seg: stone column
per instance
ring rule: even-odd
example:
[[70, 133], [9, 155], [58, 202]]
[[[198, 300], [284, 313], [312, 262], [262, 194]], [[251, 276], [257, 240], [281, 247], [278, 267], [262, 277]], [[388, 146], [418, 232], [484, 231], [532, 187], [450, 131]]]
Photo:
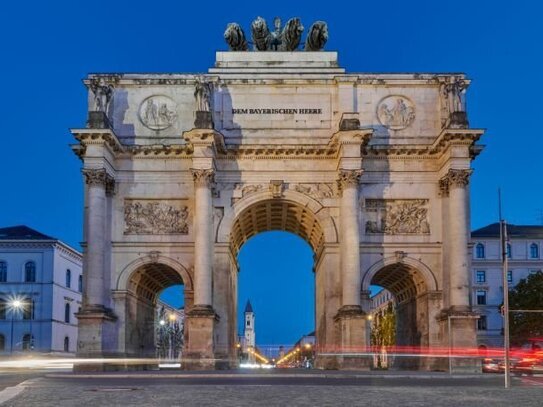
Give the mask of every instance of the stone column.
[[83, 172], [86, 180], [87, 188], [87, 197], [88, 207], [87, 211], [86, 258], [86, 269], [83, 275], [84, 281], [83, 304], [84, 310], [97, 310], [104, 309], [106, 302], [104, 286], [104, 263], [106, 219], [106, 189], [110, 189], [113, 181], [111, 177], [107, 175], [105, 169], [85, 169]]
[[360, 264], [360, 255], [359, 218], [358, 189], [362, 170], [341, 170], [338, 181], [341, 194], [340, 204], [341, 262], [342, 290], [342, 308], [347, 306], [361, 309], [360, 304], [360, 291], [361, 287]]
[[450, 260], [450, 289], [449, 298], [451, 310], [464, 312], [470, 310], [469, 293], [469, 280], [470, 276], [468, 252], [469, 220], [468, 207], [467, 203], [468, 197], [468, 191], [467, 191], [471, 170], [467, 169], [450, 169], [446, 177], [449, 191], [449, 228], [448, 232], [449, 236]]
[[[81, 311], [76, 314], [78, 321], [78, 345], [77, 352], [79, 357], [104, 357], [108, 351], [116, 347], [113, 331], [114, 327], [113, 323], [116, 318], [109, 306], [110, 301], [109, 294], [106, 290], [105, 279], [107, 275], [105, 261], [106, 237], [106, 199], [113, 193], [114, 185], [114, 179], [106, 173], [106, 169], [84, 169], [83, 173], [85, 177], [87, 186], [86, 240], [87, 247], [85, 253], [83, 276], [84, 280], [83, 289], [83, 302]], [[104, 364], [88, 364], [81, 363], [73, 366], [75, 371], [88, 371], [101, 370], [105, 368]]]
[[[360, 306], [360, 294], [361, 286], [360, 261], [359, 211], [358, 194], [359, 182], [363, 170], [340, 170], [338, 184], [341, 195], [340, 202], [340, 256], [342, 287], [342, 305], [335, 317], [335, 321], [339, 324], [340, 344], [340, 352], [347, 353], [361, 353], [366, 350], [367, 342], [367, 323], [365, 315]], [[339, 356], [338, 361], [339, 368], [346, 369], [369, 369], [370, 358], [361, 355], [359, 356]]]
[[[444, 194], [448, 193], [448, 228], [444, 229], [444, 238], [448, 241], [449, 289], [448, 308], [437, 317], [441, 325], [441, 332], [445, 333], [443, 346], [449, 349], [453, 353], [459, 350], [477, 347], [476, 321], [479, 316], [471, 311], [470, 302], [470, 260], [468, 254], [469, 222], [468, 203], [469, 196], [468, 191], [469, 177], [472, 171], [468, 169], [450, 169], [445, 177], [440, 180], [440, 188]], [[481, 362], [479, 358], [464, 358], [447, 359], [448, 367], [452, 372], [471, 373], [481, 371]]]
[[194, 296], [194, 302], [195, 306], [201, 306], [212, 307], [212, 283], [213, 239], [212, 194], [212, 185], [214, 177], [214, 169], [191, 169], [193, 175], [195, 190], [194, 242], [195, 240], [194, 257], [195, 285]]
[[183, 369], [194, 370], [203, 370], [215, 368], [214, 345], [214, 339], [215, 323], [219, 320], [212, 306], [213, 302], [212, 294], [213, 234], [212, 199], [212, 187], [214, 176], [214, 169], [191, 169], [194, 181], [195, 193], [194, 238], [194, 305], [188, 310], [187, 315], [188, 342], [182, 363]]

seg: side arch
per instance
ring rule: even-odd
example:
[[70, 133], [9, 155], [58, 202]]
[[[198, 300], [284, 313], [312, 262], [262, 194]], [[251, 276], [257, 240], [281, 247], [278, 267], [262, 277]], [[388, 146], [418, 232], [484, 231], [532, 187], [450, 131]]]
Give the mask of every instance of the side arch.
[[429, 291], [438, 291], [438, 283], [434, 274], [428, 266], [419, 260], [408, 256], [402, 255], [399, 252], [399, 255], [391, 256], [378, 261], [371, 266], [369, 268], [364, 274], [362, 278], [362, 291], [368, 291], [373, 278], [379, 271], [388, 266], [399, 263], [414, 269], [420, 272], [425, 281]]
[[153, 265], [157, 265], [162, 264], [168, 266], [180, 275], [186, 291], [193, 291], [193, 279], [191, 274], [186, 267], [179, 262], [171, 258], [156, 253], [152, 253], [146, 256], [138, 258], [126, 265], [118, 276], [115, 286], [115, 290], [126, 290], [129, 282], [133, 274], [143, 267]]

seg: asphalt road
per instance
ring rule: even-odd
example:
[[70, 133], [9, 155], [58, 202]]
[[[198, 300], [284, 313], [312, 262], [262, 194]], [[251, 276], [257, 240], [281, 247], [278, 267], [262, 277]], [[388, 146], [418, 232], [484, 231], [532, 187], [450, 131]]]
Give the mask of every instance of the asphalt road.
[[[51, 374], [45, 376], [41, 373], [5, 391], [12, 391], [10, 400], [0, 398], [6, 406], [81, 406], [85, 405], [106, 406], [159, 406], [163, 405], [182, 406], [337, 406], [349, 405], [372, 406], [378, 405], [397, 406], [485, 406], [541, 406], [543, 398], [543, 377], [514, 377], [512, 389], [503, 389], [503, 376], [497, 375], [463, 378], [438, 377], [434, 375], [354, 375], [321, 372], [286, 374], [267, 373], [256, 377], [252, 374], [219, 373], [186, 375], [158, 374], [111, 375], [92, 378], [78, 376]], [[24, 377], [9, 379], [1, 375], [2, 383], [15, 382]]]

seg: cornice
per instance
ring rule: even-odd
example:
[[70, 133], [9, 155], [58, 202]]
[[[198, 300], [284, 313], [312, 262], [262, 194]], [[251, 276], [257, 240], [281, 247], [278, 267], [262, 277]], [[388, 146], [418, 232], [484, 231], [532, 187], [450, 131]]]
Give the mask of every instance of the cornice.
[[139, 145], [125, 146], [125, 149], [123, 153], [119, 154], [118, 158], [128, 158], [132, 157], [138, 159], [151, 158], [158, 158], [162, 159], [166, 158], [192, 158], [193, 148], [191, 145], [185, 144], [173, 144], [169, 145], [158, 144], [154, 145]]
[[223, 154], [219, 154], [217, 158], [233, 160], [242, 159], [334, 159], [338, 157], [339, 149], [339, 145], [335, 144], [330, 144], [326, 145], [247, 145], [227, 146], [226, 150]]
[[72, 150], [81, 158], [85, 153], [88, 145], [104, 145], [108, 147], [112, 153], [117, 154], [125, 151], [125, 146], [122, 145], [114, 133], [111, 129], [72, 129], [70, 130], [74, 137], [79, 143], [79, 149], [77, 146], [72, 146]]
[[471, 158], [473, 158], [481, 152], [484, 146], [473, 144], [480, 139], [485, 130], [483, 129], [444, 129], [433, 143], [428, 145], [415, 144], [397, 145], [370, 145], [362, 148], [362, 154], [364, 158], [391, 159], [404, 159], [408, 158], [417, 159], [434, 159], [440, 157], [451, 145], [461, 145], [469, 147]]

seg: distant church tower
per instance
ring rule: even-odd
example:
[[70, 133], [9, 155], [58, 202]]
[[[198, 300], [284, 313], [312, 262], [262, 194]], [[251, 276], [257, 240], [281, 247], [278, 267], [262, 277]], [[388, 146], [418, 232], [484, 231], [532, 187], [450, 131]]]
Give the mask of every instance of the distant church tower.
[[[255, 317], [250, 301], [248, 301], [245, 308], [244, 315], [245, 315], [244, 332], [246, 351], [250, 350], [254, 350], [255, 346], [255, 324], [254, 326], [255, 321]], [[248, 352], [248, 357], [249, 361], [253, 362], [255, 361], [255, 357], [252, 353]]]

